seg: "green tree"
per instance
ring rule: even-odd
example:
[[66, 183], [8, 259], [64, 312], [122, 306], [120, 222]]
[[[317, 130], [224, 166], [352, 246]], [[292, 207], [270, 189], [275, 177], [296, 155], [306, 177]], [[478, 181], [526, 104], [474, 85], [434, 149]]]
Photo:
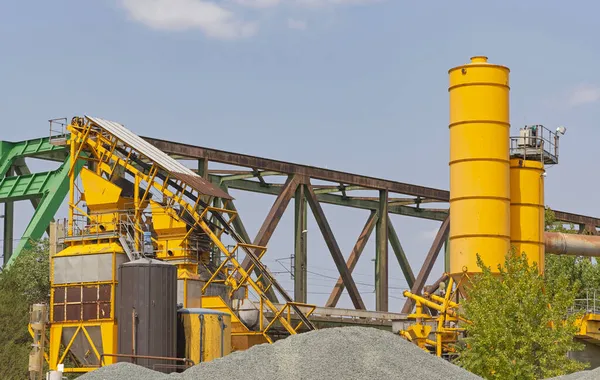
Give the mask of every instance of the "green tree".
[[0, 272], [0, 378], [8, 380], [16, 379], [20, 380], [28, 378], [28, 356], [31, 348], [32, 340], [27, 328], [29, 320], [29, 309], [31, 304], [43, 302], [48, 303], [50, 287], [49, 280], [49, 267], [48, 242], [45, 241], [22, 253], [9, 268]]
[[526, 255], [518, 255], [512, 252], [506, 255], [504, 266], [498, 266], [499, 274], [495, 274], [478, 258], [478, 265], [482, 272], [470, 282], [467, 292], [468, 298], [463, 303], [463, 315], [473, 323], [466, 325], [466, 337], [460, 350], [458, 364], [470, 371], [488, 379], [542, 379], [560, 375], [583, 369], [585, 365], [567, 357], [567, 352], [581, 349], [581, 345], [575, 342], [573, 338], [577, 330], [575, 323], [577, 316], [568, 314], [567, 310], [572, 306], [575, 295], [575, 288], [569, 286], [567, 277], [563, 275], [553, 279], [555, 288], [550, 292], [545, 290], [547, 285], [543, 277], [538, 272], [537, 266], [528, 264]]

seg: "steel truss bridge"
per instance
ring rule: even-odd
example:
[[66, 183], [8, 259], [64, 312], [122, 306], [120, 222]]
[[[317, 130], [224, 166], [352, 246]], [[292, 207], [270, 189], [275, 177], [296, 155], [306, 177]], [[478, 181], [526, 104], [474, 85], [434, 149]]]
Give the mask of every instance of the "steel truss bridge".
[[[449, 226], [448, 210], [449, 192], [445, 190], [270, 159], [147, 137], [142, 138], [176, 159], [197, 161], [197, 173], [217, 184], [225, 191], [234, 190], [273, 195], [274, 201], [256, 236], [250, 237], [240, 218], [233, 223], [234, 230], [246, 241], [258, 246], [267, 245], [290, 202], [294, 201], [295, 230], [294, 245], [294, 297], [296, 302], [307, 302], [307, 245], [302, 233], [306, 229], [308, 208], [312, 213], [340, 275], [323, 309], [323, 316], [331, 316], [345, 288], [356, 311], [367, 309], [352, 273], [371, 235], [375, 234], [376, 264], [375, 279], [376, 311], [388, 317], [401, 314], [388, 313], [388, 260], [397, 260], [412, 293], [420, 294], [428, 280], [434, 264], [447, 241]], [[0, 141], [0, 202], [4, 204], [3, 252], [4, 262], [8, 264], [33, 241], [41, 239], [68, 192], [69, 151], [63, 146], [51, 144], [49, 137], [17, 142]], [[390, 214], [438, 221], [440, 226], [421, 267], [411, 268], [390, 218]], [[346, 260], [323, 210], [323, 204], [370, 210], [369, 214], [349, 256]], [[14, 201], [29, 200], [36, 210], [17, 245], [13, 247]], [[600, 223], [598, 218], [554, 210], [557, 221], [575, 225], [581, 233], [596, 234]], [[62, 163], [58, 169], [45, 172], [31, 173], [25, 162], [25, 158], [35, 158]], [[208, 170], [215, 164], [225, 164], [236, 168], [225, 170]], [[408, 314], [413, 307], [411, 300], [406, 300], [401, 313]], [[236, 212], [235, 202], [227, 202], [226, 206]], [[280, 302], [271, 292], [269, 296], [273, 302]], [[371, 191], [371, 197], [362, 196], [365, 190]], [[247, 269], [251, 263], [247, 260], [242, 263]], [[392, 259], [388, 251], [388, 242], [392, 249]]]

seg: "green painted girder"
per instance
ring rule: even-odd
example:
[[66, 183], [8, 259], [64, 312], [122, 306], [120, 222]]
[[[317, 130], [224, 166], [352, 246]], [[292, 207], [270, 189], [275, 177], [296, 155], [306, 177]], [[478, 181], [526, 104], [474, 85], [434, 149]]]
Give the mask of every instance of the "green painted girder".
[[50, 171], [48, 172], [36, 173], [25, 175], [5, 177], [0, 180], [0, 202], [11, 202], [41, 197], [46, 192], [54, 177], [58, 175], [58, 171]]
[[[53, 172], [43, 173], [38, 173], [30, 175], [16, 177], [25, 177], [25, 182], [19, 185], [23, 190], [27, 187], [26, 183], [29, 181], [38, 185], [43, 184], [42, 198], [31, 219], [16, 248], [5, 263], [6, 267], [10, 265], [20, 253], [27, 249], [33, 241], [37, 241], [42, 238], [45, 231], [67, 195], [69, 191], [69, 180], [70, 158], [67, 158], [61, 167]], [[75, 177], [77, 176], [85, 164], [85, 160], [78, 160], [74, 168]], [[27, 179], [32, 176], [38, 176], [39, 179]], [[5, 179], [16, 178], [14, 177], [6, 177]], [[31, 191], [31, 186], [28, 191]]]
[[[389, 205], [388, 209], [388, 213], [439, 221], [444, 221], [449, 212], [445, 210], [433, 210], [401, 205]], [[350, 197], [344, 197], [340, 195], [328, 194], [316, 194], [318, 200], [323, 203], [363, 209], [374, 210], [379, 210], [379, 202], [371, 200], [357, 199]], [[282, 187], [276, 186], [263, 185], [259, 182], [247, 180], [232, 180], [227, 182], [227, 186], [231, 189], [247, 191], [265, 194], [279, 195]], [[214, 175], [210, 175], [211, 181], [219, 181], [220, 176]]]
[[4, 176], [13, 163], [15, 159], [26, 157], [35, 157], [43, 159], [47, 159], [57, 161], [64, 161], [67, 154], [66, 146], [59, 146], [51, 144], [48, 137], [39, 138], [17, 142], [0, 141], [0, 177]]

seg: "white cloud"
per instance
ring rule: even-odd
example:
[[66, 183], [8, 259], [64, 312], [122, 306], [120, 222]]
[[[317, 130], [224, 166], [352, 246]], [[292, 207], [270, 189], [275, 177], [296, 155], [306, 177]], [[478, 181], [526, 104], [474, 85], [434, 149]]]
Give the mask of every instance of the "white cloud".
[[[382, 2], [387, 0], [118, 0], [131, 19], [153, 29], [169, 31], [181, 31], [193, 29], [201, 30], [208, 38], [225, 39], [236, 39], [254, 36], [258, 29], [258, 22], [252, 22], [244, 20], [243, 16], [249, 12], [260, 19], [259, 12], [265, 12], [272, 8], [294, 9], [303, 8], [315, 10], [347, 5], [357, 5]], [[292, 29], [304, 30], [307, 26], [306, 21], [291, 18], [287, 19], [287, 26]]]
[[568, 98], [568, 102], [571, 107], [594, 103], [600, 101], [600, 87], [586, 84], [582, 84], [584, 85], [580, 85], [571, 91]]
[[356, 5], [386, 1], [384, 0], [230, 0], [240, 5], [255, 8], [268, 8], [283, 4], [316, 7], [328, 5]]
[[287, 24], [288, 28], [298, 30], [305, 30], [307, 27], [307, 23], [304, 21], [290, 18], [287, 20]]
[[313, 7], [325, 6], [330, 5], [360, 5], [364, 4], [380, 2], [386, 0], [291, 0], [298, 4]]
[[234, 0], [234, 2], [242, 6], [254, 8], [267, 8], [274, 7], [280, 4], [282, 0]]
[[256, 33], [258, 25], [256, 23], [243, 21], [231, 11], [213, 2], [201, 0], [120, 0], [123, 6], [133, 20], [155, 29], [178, 31], [192, 29], [200, 29], [209, 37], [223, 39], [234, 39], [252, 36]]

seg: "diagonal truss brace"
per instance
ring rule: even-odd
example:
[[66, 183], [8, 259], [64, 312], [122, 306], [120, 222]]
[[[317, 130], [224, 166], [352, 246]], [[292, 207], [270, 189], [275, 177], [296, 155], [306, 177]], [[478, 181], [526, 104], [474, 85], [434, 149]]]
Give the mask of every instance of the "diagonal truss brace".
[[[296, 334], [296, 329], [288, 321], [274, 304], [269, 300], [264, 291], [224, 245], [208, 224], [206, 213], [210, 212], [245, 252], [250, 261], [283, 297], [287, 303], [285, 307], [293, 309], [307, 328], [311, 330], [315, 328], [300, 308], [298, 303], [294, 303], [287, 293], [270, 274], [251, 249], [244, 247], [245, 242], [235, 231], [220, 212], [216, 212], [214, 208], [207, 208], [200, 199], [201, 195], [181, 181], [177, 182], [171, 180], [168, 173], [160, 184], [158, 180], [158, 167], [153, 163], [149, 164], [154, 171], [154, 175], [150, 175], [139, 169], [142, 153], [137, 151], [134, 160], [130, 153], [125, 160], [115, 150], [118, 141], [115, 136], [105, 133], [89, 133], [92, 125], [88, 123], [84, 127], [68, 126], [72, 134], [72, 143], [85, 145], [90, 150], [107, 165], [112, 161], [114, 166], [121, 166], [135, 177], [138, 177], [147, 184], [147, 190], [151, 187], [159, 191], [174, 204], [177, 204], [191, 216], [195, 222], [194, 227], [199, 227], [211, 240], [214, 245], [227, 257], [241, 277], [244, 283], [251, 287], [259, 296], [263, 305], [275, 315], [278, 322], [291, 334]], [[204, 207], [203, 215], [198, 212], [198, 207]], [[194, 203], [189, 202], [185, 197], [193, 199]], [[132, 164], [136, 160], [137, 165]]]
[[317, 198], [311, 185], [305, 185], [306, 195], [309, 205], [329, 249], [338, 270], [347, 289], [354, 306], [357, 309], [366, 309], [357, 287], [347, 266], [343, 256], [322, 208]]

